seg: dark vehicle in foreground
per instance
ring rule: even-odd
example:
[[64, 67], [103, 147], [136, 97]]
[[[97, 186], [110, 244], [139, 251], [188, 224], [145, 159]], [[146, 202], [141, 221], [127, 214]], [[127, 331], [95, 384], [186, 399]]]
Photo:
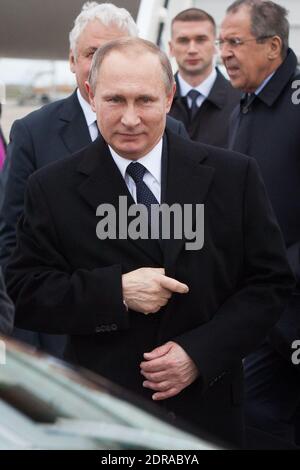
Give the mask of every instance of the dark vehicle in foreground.
[[113, 385], [109, 382], [87, 371], [74, 369], [66, 364], [9, 340], [1, 340], [0, 381], [0, 449], [19, 450], [39, 449], [48, 450], [93, 450], [123, 450], [127, 449], [160, 450], [200, 450], [221, 448], [206, 437], [202, 438], [191, 433], [184, 425], [176, 427], [161, 414], [155, 405], [152, 406]]

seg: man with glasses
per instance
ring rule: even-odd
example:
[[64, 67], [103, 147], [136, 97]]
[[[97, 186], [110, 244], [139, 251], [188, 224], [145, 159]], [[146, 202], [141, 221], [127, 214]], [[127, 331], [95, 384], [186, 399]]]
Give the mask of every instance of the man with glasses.
[[291, 442], [295, 442], [296, 418], [300, 408], [300, 366], [292, 363], [293, 342], [300, 339], [300, 269], [299, 265], [300, 237], [300, 134], [299, 130], [300, 116], [300, 107], [297, 103], [297, 81], [300, 77], [295, 54], [289, 47], [289, 24], [286, 10], [275, 2], [258, 0], [238, 0], [229, 7], [221, 28], [219, 42], [222, 58], [233, 86], [245, 93], [240, 105], [233, 111], [230, 129], [230, 148], [253, 157], [257, 160], [263, 175], [268, 192], [283, 233], [290, 263], [297, 278], [298, 286], [290, 301], [289, 307], [284, 313], [279, 323], [260, 349], [246, 359], [245, 364], [247, 384], [247, 416], [248, 424], [272, 433]]
[[178, 67], [178, 72], [175, 76], [177, 88], [170, 114], [177, 119], [183, 122], [192, 140], [222, 147], [226, 147], [228, 142], [228, 125], [230, 114], [241, 98], [240, 92], [234, 90], [228, 81], [214, 65], [214, 59], [216, 52], [215, 42], [216, 38], [216, 25], [214, 19], [206, 12], [197, 8], [191, 8], [180, 13], [173, 19], [170, 46], [171, 56], [175, 57]]

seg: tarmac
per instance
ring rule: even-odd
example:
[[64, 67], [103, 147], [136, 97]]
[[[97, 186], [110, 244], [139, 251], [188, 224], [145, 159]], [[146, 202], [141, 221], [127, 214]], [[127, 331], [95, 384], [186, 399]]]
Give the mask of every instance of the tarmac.
[[12, 101], [7, 101], [2, 107], [1, 126], [5, 137], [8, 142], [9, 137], [9, 133], [12, 125], [15, 120], [21, 118], [25, 116], [34, 110], [42, 106], [32, 106], [24, 105], [26, 106], [21, 106]]

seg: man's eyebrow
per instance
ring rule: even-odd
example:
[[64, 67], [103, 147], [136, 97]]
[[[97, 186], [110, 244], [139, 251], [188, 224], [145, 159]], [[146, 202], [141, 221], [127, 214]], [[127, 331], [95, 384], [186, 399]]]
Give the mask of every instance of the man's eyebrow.
[[148, 98], [155, 99], [156, 97], [156, 96], [150, 93], [144, 93], [140, 95], [139, 94], [138, 98]]
[[106, 98], [123, 98], [123, 97], [120, 93], [114, 92], [107, 92], [103, 94], [103, 97]]
[[[121, 94], [117, 92], [106, 92], [101, 96], [105, 99], [114, 98], [124, 99], [124, 95]], [[151, 99], [156, 99], [156, 96], [150, 93], [144, 93], [137, 96], [136, 99], [146, 98]]]
[[177, 40], [186, 39], [208, 38], [208, 35], [204, 34], [196, 34], [196, 35], [191, 37], [187, 35], [181, 35], [177, 37]]

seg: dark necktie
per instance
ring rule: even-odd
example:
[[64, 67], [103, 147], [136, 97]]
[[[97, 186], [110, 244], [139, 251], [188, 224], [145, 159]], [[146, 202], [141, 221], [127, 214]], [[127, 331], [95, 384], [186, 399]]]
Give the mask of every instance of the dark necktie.
[[197, 104], [197, 100], [201, 95], [202, 94], [198, 91], [194, 89], [193, 89], [189, 91], [190, 92], [186, 95], [192, 100], [192, 104], [190, 110], [190, 115], [191, 119], [193, 119], [197, 112], [199, 108]]
[[131, 176], [134, 181], [136, 185], [136, 189], [137, 203], [145, 205], [147, 208], [150, 216], [151, 205], [154, 204], [159, 204], [159, 203], [152, 192], [144, 182], [143, 178], [147, 170], [143, 165], [137, 162], [131, 162], [127, 168], [127, 173]]

